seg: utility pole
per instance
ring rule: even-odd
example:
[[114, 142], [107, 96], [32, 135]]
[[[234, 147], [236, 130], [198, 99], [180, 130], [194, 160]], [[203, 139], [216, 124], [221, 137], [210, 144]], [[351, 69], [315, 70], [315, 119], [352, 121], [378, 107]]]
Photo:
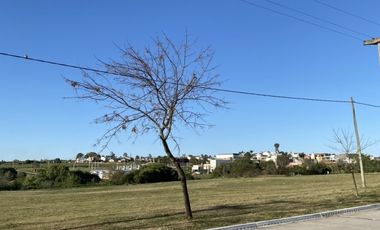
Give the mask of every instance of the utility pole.
[[351, 96], [351, 103], [352, 107], [353, 119], [354, 126], [356, 139], [357, 148], [357, 152], [359, 160], [360, 169], [362, 186], [364, 189], [366, 186], [364, 172], [363, 167], [361, 151], [361, 146], [359, 134], [356, 117], [355, 106], [355, 104], [353, 99]]
[[365, 46], [370, 45], [376, 45], [378, 47], [378, 51], [379, 61], [380, 63], [380, 38], [372, 38], [374, 39], [366, 40], [365, 39], [364, 44]]

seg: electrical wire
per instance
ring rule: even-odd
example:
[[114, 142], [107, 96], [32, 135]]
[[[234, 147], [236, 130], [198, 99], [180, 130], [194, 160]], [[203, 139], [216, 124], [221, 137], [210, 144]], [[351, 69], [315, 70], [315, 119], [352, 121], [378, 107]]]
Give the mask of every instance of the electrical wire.
[[111, 74], [110, 72], [102, 70], [91, 68], [73, 65], [69, 64], [61, 63], [53, 61], [40, 59], [32, 58], [27, 55], [24, 56], [13, 54], [8, 53], [0, 52], [0, 55], [5, 56], [21, 59], [33, 61], [47, 64], [56, 65], [64, 67], [72, 68], [81, 70], [85, 70], [93, 72], [101, 73], [106, 74]]
[[315, 0], [313, 1], [324, 6], [340, 12], [345, 14], [359, 19], [364, 21], [375, 25], [380, 26], [380, 23], [376, 22], [372, 20], [361, 16], [339, 8], [334, 6], [318, 0]]
[[263, 9], [283, 16], [288, 17], [301, 22], [312, 25], [319, 28], [345, 36], [356, 40], [362, 41], [363, 40], [359, 37], [340, 31], [337, 30], [332, 28], [321, 25], [302, 18], [297, 17], [280, 11], [267, 7], [257, 4], [247, 0], [238, 0], [240, 1], [251, 6]]
[[328, 20], [323, 18], [318, 17], [300, 10], [298, 9], [293, 8], [279, 3], [271, 0], [264, 0], [272, 4], [297, 13], [307, 16], [322, 22], [332, 25], [359, 35], [363, 35], [363, 36], [372, 38], [374, 36], [369, 34], [354, 30], [350, 28], [339, 24]]
[[[321, 102], [330, 103], [351, 103], [351, 101], [346, 100], [324, 99], [318, 98], [298, 97], [282, 95], [267, 94], [252, 92], [237, 90], [219, 88], [207, 87], [200, 87], [200, 88], [217, 91], [235, 94], [254, 96], [265, 97], [294, 100], [307, 101]], [[67, 68], [78, 69], [83, 71], [87, 71], [104, 74], [111, 75], [121, 76], [134, 77], [131, 75], [129, 76], [125, 74], [116, 73], [98, 69], [85, 67], [48, 60], [33, 58], [26, 55], [24, 56], [8, 53], [0, 52], [0, 56], [13, 57], [11, 58], [21, 59], [25, 61], [30, 61], [59, 66]], [[354, 101], [353, 103], [364, 106], [376, 108], [380, 108], [380, 105], [371, 104], [362, 102]]]

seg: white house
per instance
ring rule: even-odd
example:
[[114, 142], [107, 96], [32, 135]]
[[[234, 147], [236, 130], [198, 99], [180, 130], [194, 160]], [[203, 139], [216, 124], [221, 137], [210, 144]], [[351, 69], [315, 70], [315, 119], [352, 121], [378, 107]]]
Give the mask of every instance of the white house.
[[262, 161], [271, 161], [276, 162], [277, 158], [277, 153], [268, 151], [264, 151], [264, 152], [254, 154], [252, 158], [253, 160]]
[[216, 159], [221, 160], [229, 160], [231, 161], [240, 157], [238, 156], [241, 154], [237, 153], [226, 153], [224, 154], [216, 154]]
[[211, 159], [210, 162], [210, 172], [214, 171], [216, 168], [216, 167], [220, 165], [229, 163], [233, 161], [232, 159]]
[[197, 165], [193, 165], [192, 168], [192, 173], [208, 173], [212, 171], [211, 168], [211, 164], [201, 164]]

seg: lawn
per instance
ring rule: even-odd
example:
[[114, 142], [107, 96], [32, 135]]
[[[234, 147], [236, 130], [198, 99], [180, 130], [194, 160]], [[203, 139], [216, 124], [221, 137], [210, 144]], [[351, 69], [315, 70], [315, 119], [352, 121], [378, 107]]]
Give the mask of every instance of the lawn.
[[367, 174], [368, 189], [360, 189], [361, 197], [355, 198], [351, 175], [346, 175], [327, 175], [315, 176], [271, 177], [215, 179], [194, 180], [189, 182], [189, 187], [194, 217], [192, 221], [185, 220], [180, 184], [176, 182], [136, 185], [85, 187], [68, 189], [0, 192], [0, 229], [200, 229], [303, 214], [380, 202], [380, 174]]

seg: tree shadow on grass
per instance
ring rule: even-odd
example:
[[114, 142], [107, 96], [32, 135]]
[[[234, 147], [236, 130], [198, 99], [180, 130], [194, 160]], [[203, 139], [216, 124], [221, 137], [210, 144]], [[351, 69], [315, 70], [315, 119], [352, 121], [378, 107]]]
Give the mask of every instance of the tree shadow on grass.
[[[262, 205], [271, 205], [280, 203], [285, 205], [289, 203], [289, 201], [273, 201], [263, 204], [232, 204], [218, 205], [207, 208], [193, 210], [194, 218], [190, 223], [194, 222], [195, 225], [198, 221], [202, 222], [206, 219], [212, 219], [213, 217], [220, 218], [227, 216], [230, 218], [235, 216], [239, 216], [254, 212], [260, 209]], [[138, 222], [137, 225], [129, 226], [127, 227], [134, 228], [142, 228], [157, 227], [157, 220], [167, 218], [168, 220], [185, 218], [185, 212], [175, 212], [167, 213], [135, 218], [120, 218], [112, 220], [108, 220], [92, 224], [89, 224], [66, 228], [62, 229], [68, 230], [88, 228], [99, 228], [102, 226], [111, 225], [134, 222]], [[139, 221], [143, 221], [142, 223]]]

